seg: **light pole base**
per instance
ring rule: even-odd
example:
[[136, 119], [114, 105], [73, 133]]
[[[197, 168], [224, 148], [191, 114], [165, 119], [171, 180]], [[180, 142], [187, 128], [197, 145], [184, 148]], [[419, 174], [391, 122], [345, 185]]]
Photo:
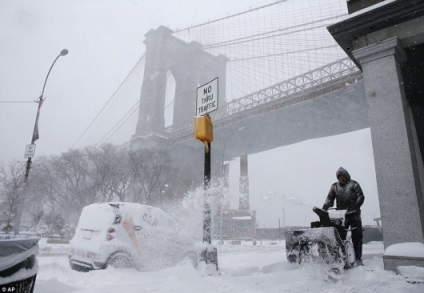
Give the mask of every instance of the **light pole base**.
[[206, 271], [209, 275], [213, 274], [217, 274], [215, 273], [218, 272], [218, 261], [217, 248], [210, 245], [209, 246], [202, 249], [200, 253], [200, 262], [201, 266], [205, 266], [206, 267]]

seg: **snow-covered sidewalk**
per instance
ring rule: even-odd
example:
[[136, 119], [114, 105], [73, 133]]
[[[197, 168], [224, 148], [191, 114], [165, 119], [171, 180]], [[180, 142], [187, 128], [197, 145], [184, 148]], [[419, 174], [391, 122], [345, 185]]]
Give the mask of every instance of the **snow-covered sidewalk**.
[[[155, 272], [140, 272], [132, 269], [122, 270], [110, 269], [85, 273], [73, 271], [69, 267], [65, 253], [67, 245], [63, 245], [59, 248], [52, 248], [57, 256], [43, 256], [43, 242], [40, 243], [39, 269], [35, 289], [35, 293], [64, 292], [171, 292], [198, 293], [271, 292], [350, 292], [394, 292], [424, 292], [424, 284], [411, 284], [406, 282], [405, 278], [388, 271], [384, 271], [382, 258], [383, 246], [381, 242], [374, 242], [364, 245], [364, 267], [359, 267], [346, 271], [336, 280], [329, 280], [326, 275], [325, 270], [320, 267], [310, 266], [301, 267], [288, 263], [286, 259], [284, 243], [265, 241], [254, 246], [250, 243], [244, 243], [240, 245], [228, 245], [218, 246], [218, 251], [220, 274], [212, 276], [204, 276], [201, 271], [197, 271], [188, 265], [175, 267]], [[61, 249], [63, 255], [58, 255]]]

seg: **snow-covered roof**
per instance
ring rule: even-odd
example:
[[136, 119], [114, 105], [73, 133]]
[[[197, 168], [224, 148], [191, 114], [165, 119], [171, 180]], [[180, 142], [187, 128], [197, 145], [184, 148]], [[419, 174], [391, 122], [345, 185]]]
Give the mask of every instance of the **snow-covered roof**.
[[236, 220], [250, 220], [253, 218], [250, 216], [241, 216], [239, 217], [234, 217], [231, 219]]
[[[122, 216], [132, 219], [137, 222], [138, 222], [145, 213], [150, 218], [145, 221], [156, 221], [158, 225], [165, 225], [170, 223], [167, 221], [174, 221], [165, 212], [158, 208], [137, 203], [123, 202], [106, 202], [104, 203], [95, 203], [84, 207], [78, 223], [78, 229], [98, 231], [106, 231], [109, 226], [115, 221], [115, 217], [118, 213]], [[119, 208], [114, 208], [119, 205]]]
[[411, 257], [415, 257], [424, 258], [424, 244], [419, 242], [406, 242], [404, 243], [400, 243], [391, 245], [386, 248], [385, 251], [384, 255], [387, 256], [396, 256]]
[[396, 0], [385, 0], [385, 1], [375, 4], [363, 9], [357, 11], [345, 17], [342, 21], [345, 20], [367, 13], [373, 10], [381, 7], [393, 2], [398, 1]]

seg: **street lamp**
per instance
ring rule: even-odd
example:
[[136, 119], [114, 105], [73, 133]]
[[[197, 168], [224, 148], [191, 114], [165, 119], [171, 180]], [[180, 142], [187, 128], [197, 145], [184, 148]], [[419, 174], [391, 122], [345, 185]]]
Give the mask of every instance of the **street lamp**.
[[[46, 86], [48, 78], [52, 69], [59, 57], [67, 55], [69, 51], [66, 49], [62, 49], [61, 51], [54, 60], [48, 72], [44, 82], [41, 94], [38, 100], [38, 105], [36, 117], [31, 142], [32, 147], [35, 143], [35, 141], [39, 139], [38, 123], [40, 112], [41, 107], [45, 99], [44, 97], [44, 93]], [[14, 234], [18, 234], [21, 220], [23, 205], [24, 200], [22, 196], [20, 196], [20, 200], [18, 202], [18, 208], [14, 227], [13, 228]], [[29, 172], [31, 168], [32, 159], [32, 155], [30, 155], [27, 160], [24, 180], [25, 188], [28, 184], [28, 180]]]
[[[35, 141], [39, 139], [38, 124], [38, 123], [40, 112], [41, 107], [45, 99], [44, 96], [44, 92], [47, 82], [49, 76], [52, 69], [59, 57], [64, 56], [68, 54], [68, 50], [64, 48], [54, 60], [49, 70], [45, 79], [41, 94], [38, 101], [38, 106], [35, 123], [32, 137], [31, 141], [31, 145], [34, 145]], [[29, 157], [27, 161], [26, 170], [24, 179], [24, 183], [27, 184], [29, 173], [31, 166], [31, 157]]]

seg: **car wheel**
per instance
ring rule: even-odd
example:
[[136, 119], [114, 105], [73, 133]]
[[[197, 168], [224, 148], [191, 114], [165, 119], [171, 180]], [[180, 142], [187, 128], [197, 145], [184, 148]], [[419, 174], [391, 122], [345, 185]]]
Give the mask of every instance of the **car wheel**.
[[195, 268], [197, 267], [198, 259], [198, 257], [196, 253], [194, 252], [188, 252], [184, 254], [178, 263], [181, 265], [187, 265], [187, 264], [191, 265]]
[[70, 264], [71, 269], [79, 272], [87, 272], [91, 269], [88, 268], [73, 264], [71, 261]]
[[133, 268], [134, 266], [131, 256], [126, 253], [122, 252], [117, 252], [110, 256], [107, 262], [107, 265], [115, 268], [122, 269], [129, 268]]

